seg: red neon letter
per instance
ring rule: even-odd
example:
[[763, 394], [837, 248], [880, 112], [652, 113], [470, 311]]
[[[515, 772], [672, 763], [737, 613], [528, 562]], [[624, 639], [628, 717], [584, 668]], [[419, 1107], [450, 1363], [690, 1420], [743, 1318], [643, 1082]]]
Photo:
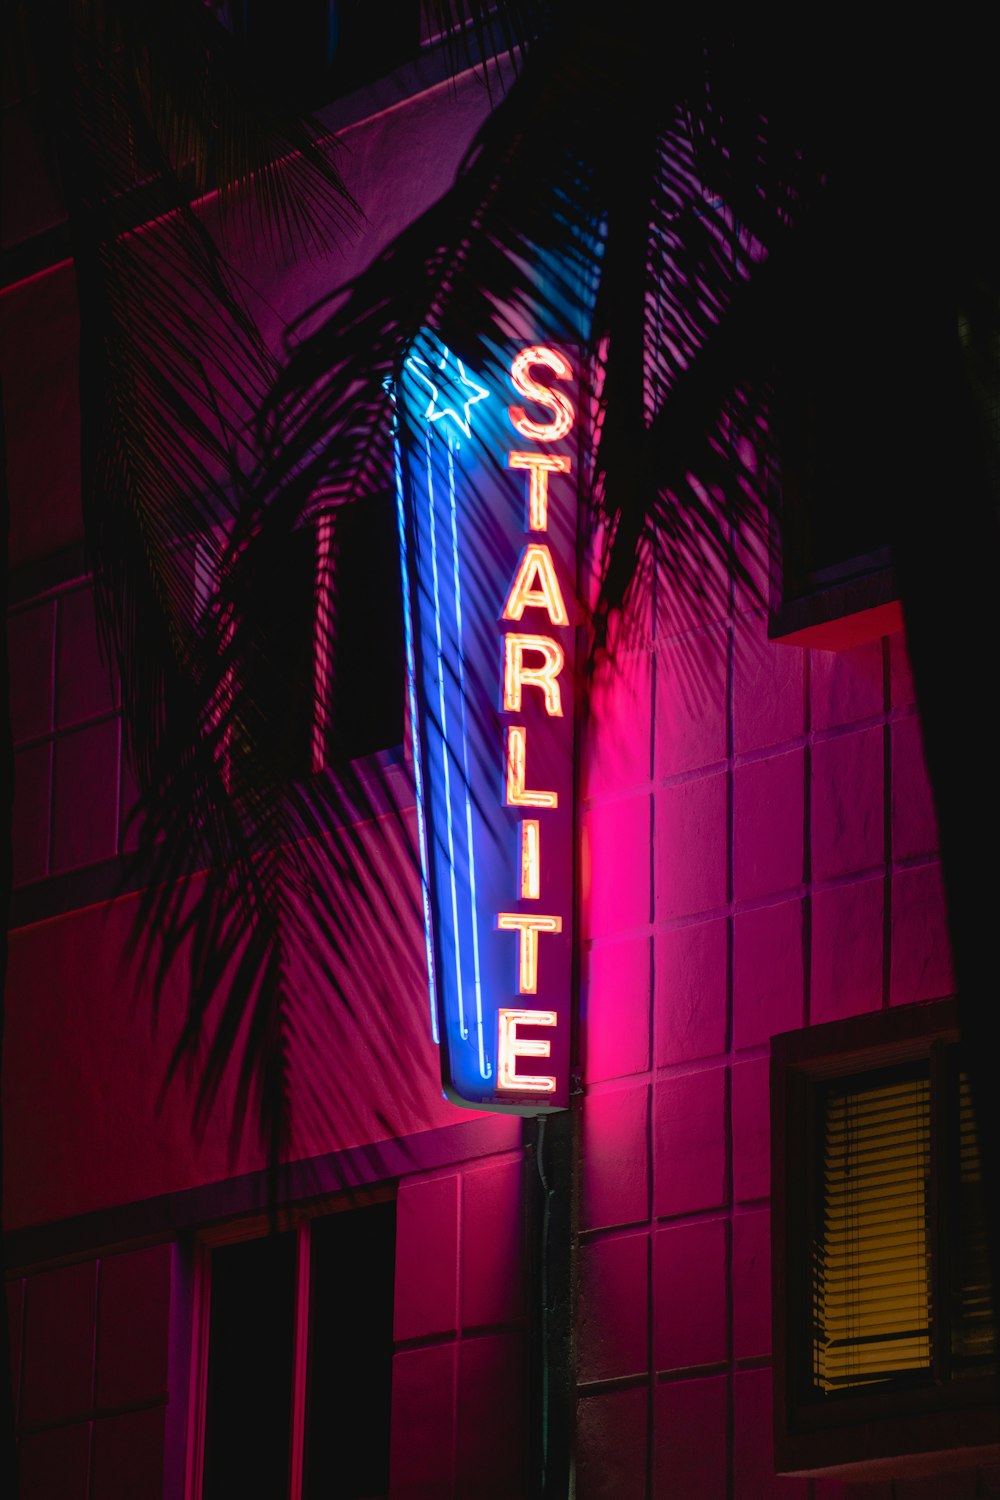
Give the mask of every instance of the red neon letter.
[[508, 456], [508, 468], [530, 471], [529, 488], [529, 512], [528, 529], [544, 531], [547, 527], [548, 473], [569, 473], [571, 469], [571, 459], [565, 456], [535, 452], [510, 452]]
[[537, 607], [547, 609], [552, 626], [569, 625], [569, 619], [555, 572], [549, 548], [545, 544], [534, 542], [525, 547], [502, 614], [503, 619], [520, 621], [526, 607]]
[[508, 1008], [499, 1008], [498, 1013], [499, 1032], [498, 1041], [498, 1087], [522, 1092], [553, 1093], [556, 1088], [556, 1077], [547, 1075], [515, 1074], [516, 1057], [550, 1057], [552, 1044], [547, 1040], [520, 1039], [517, 1034], [518, 1025], [554, 1027], [558, 1024], [556, 1012]]
[[521, 885], [520, 894], [523, 899], [540, 899], [540, 838], [539, 819], [522, 819], [521, 826]]
[[540, 932], [559, 933], [562, 929], [562, 919], [558, 916], [524, 914], [520, 913], [500, 913], [497, 918], [498, 928], [504, 931], [518, 931], [520, 935], [518, 958], [518, 993], [523, 994], [535, 994], [537, 990], [538, 964], [538, 941]]
[[552, 420], [546, 423], [536, 423], [529, 418], [523, 407], [513, 406], [508, 408], [510, 418], [517, 432], [531, 441], [555, 441], [565, 437], [572, 428], [575, 415], [574, 407], [566, 395], [557, 389], [541, 384], [530, 377], [529, 370], [532, 365], [541, 365], [551, 370], [559, 380], [572, 379], [572, 368], [561, 354], [547, 347], [531, 346], [520, 351], [512, 363], [511, 372], [512, 381], [518, 394], [548, 408], [553, 414]]
[[508, 728], [507, 739], [506, 805], [539, 808], [554, 808], [558, 806], [558, 795], [556, 791], [526, 789], [526, 727], [513, 725]]
[[[521, 710], [522, 686], [535, 685], [543, 694], [548, 716], [562, 716], [560, 687], [557, 679], [565, 661], [564, 652], [557, 642], [548, 637], [513, 633], [505, 636], [505, 654], [503, 710], [517, 712]], [[544, 657], [543, 664], [538, 667], [526, 667], [523, 660], [524, 651], [536, 651]]]

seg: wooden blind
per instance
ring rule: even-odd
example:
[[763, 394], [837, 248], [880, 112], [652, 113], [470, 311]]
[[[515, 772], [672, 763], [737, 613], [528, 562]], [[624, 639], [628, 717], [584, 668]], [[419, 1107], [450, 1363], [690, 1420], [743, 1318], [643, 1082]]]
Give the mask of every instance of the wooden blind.
[[[995, 1372], [995, 1322], [986, 1238], [982, 1177], [970, 1088], [952, 1054], [945, 1067], [932, 1068], [930, 1059], [900, 1069], [828, 1081], [817, 1092], [819, 1131], [818, 1188], [811, 1256], [811, 1381], [814, 1392], [826, 1394], [936, 1378], [959, 1378]], [[935, 1284], [947, 1305], [934, 1308]], [[933, 1171], [942, 1171], [948, 1180], [933, 1182]]]
[[880, 1384], [930, 1369], [932, 1312], [928, 1220], [931, 1137], [930, 1081], [926, 1071], [923, 1076], [838, 1080], [821, 1090], [820, 1199], [812, 1266], [813, 1381], [824, 1393]]

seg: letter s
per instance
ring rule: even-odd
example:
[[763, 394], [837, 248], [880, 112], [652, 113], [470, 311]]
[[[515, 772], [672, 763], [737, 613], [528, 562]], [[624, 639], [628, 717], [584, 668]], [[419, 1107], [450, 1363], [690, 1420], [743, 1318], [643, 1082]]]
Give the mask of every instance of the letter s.
[[531, 346], [521, 350], [514, 359], [511, 368], [512, 383], [519, 395], [546, 407], [553, 413], [552, 420], [546, 423], [536, 423], [529, 418], [523, 407], [511, 405], [508, 409], [510, 418], [516, 430], [524, 437], [534, 441], [544, 442], [555, 441], [565, 437], [571, 430], [575, 417], [574, 405], [565, 394], [558, 389], [544, 385], [533, 379], [529, 373], [531, 365], [547, 366], [559, 380], [570, 380], [573, 374], [572, 368], [564, 357], [556, 351], [542, 346]]

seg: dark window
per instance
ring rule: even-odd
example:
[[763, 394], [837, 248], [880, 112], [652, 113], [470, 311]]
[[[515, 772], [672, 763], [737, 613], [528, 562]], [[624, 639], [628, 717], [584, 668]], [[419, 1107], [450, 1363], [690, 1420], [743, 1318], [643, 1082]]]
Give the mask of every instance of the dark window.
[[218, 1248], [211, 1255], [211, 1303], [203, 1487], [204, 1500], [235, 1495], [284, 1495], [288, 1475], [295, 1297], [295, 1236], [290, 1232]]
[[202, 1500], [227, 1500], [235, 1494], [278, 1500], [372, 1500], [388, 1494], [395, 1238], [395, 1204], [387, 1202], [304, 1219], [294, 1229], [207, 1246], [205, 1264], [208, 1289], [207, 1340], [202, 1329], [205, 1401], [199, 1432]]
[[310, 1272], [310, 1345], [306, 1404], [304, 1497], [369, 1497], [388, 1493], [393, 1332], [394, 1237], [391, 1204], [312, 1221]]
[[267, 616], [262, 622], [262, 650], [252, 665], [244, 660], [244, 668], [248, 671], [249, 699], [256, 711], [243, 734], [234, 734], [227, 748], [235, 762], [241, 743], [254, 743], [264, 765], [273, 767], [278, 778], [285, 781], [305, 775], [314, 768], [312, 756], [313, 722], [317, 695], [315, 621], [319, 596], [316, 535], [311, 527], [286, 537], [278, 554], [273, 549], [267, 561], [272, 584], [266, 594]]
[[970, 1090], [961, 1068], [950, 1004], [870, 1017], [773, 1039], [776, 1449], [782, 1472], [849, 1466], [935, 1448], [967, 1445], [971, 1439], [947, 1432], [949, 1419], [965, 1431], [979, 1409], [995, 1401], [996, 1354], [979, 1155]]
[[269, 89], [290, 110], [314, 109], [333, 98], [387, 73], [417, 53], [420, 39], [420, 0], [298, 0], [292, 5], [263, 0], [232, 0], [219, 8], [220, 17], [234, 34], [245, 38], [252, 60], [266, 77]]
[[322, 764], [333, 765], [403, 743], [404, 661], [402, 602], [395, 498], [386, 493], [367, 499], [363, 505], [345, 507], [317, 524], [319, 567], [319, 608], [327, 609], [316, 635], [316, 696]]
[[[237, 768], [241, 740], [254, 743], [262, 761], [280, 781], [290, 781], [402, 744], [404, 732], [404, 654], [400, 566], [394, 497], [386, 492], [321, 515], [308, 525], [269, 545], [265, 597], [267, 607], [254, 654], [244, 647], [240, 668], [247, 685], [246, 701], [254, 706], [253, 719], [226, 737], [219, 748], [231, 772]], [[212, 607], [222, 541], [218, 537], [186, 547], [193, 617]]]
[[[885, 441], [888, 408], [884, 364], [872, 354], [872, 332], [879, 327], [878, 309], [863, 276], [861, 284], [849, 279], [825, 289], [823, 298], [807, 295], [784, 352], [782, 369], [774, 384], [773, 423], [778, 455], [775, 507], [779, 522], [773, 544], [770, 634], [774, 637], [794, 637], [807, 630], [823, 632], [814, 639], [803, 637], [800, 643], [833, 649], [898, 627], [899, 611], [889, 551], [892, 508], [897, 502], [898, 479], [892, 467], [892, 444]], [[872, 615], [869, 621], [855, 619], [838, 634], [837, 620]]]
[[[826, 308], [821, 327], [804, 336], [783, 394], [780, 413], [782, 548], [783, 599], [790, 601], [871, 573], [888, 565], [889, 518], [884, 479], [872, 473], [874, 443], [868, 431], [862, 453], [858, 430], [862, 413], [872, 410], [874, 395], [867, 388], [874, 377], [871, 369], [857, 369], [857, 345], [851, 338], [852, 323], [842, 309]], [[839, 335], [831, 325], [839, 310], [844, 327]]]

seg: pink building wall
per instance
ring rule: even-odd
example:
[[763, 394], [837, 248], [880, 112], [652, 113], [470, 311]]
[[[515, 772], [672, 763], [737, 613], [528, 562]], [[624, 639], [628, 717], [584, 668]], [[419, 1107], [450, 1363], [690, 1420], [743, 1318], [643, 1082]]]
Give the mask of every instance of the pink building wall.
[[[135, 848], [134, 788], [122, 755], [117, 689], [98, 655], [91, 588], [82, 567], [76, 325], [72, 266], [63, 263], [0, 294], [0, 367], [3, 371], [12, 515], [11, 562], [15, 584], [9, 623], [16, 783], [14, 885], [29, 894], [18, 910], [28, 918], [12, 940], [10, 988], [27, 1003], [13, 1006], [12, 1030], [25, 1018], [23, 1044], [16, 1042], [9, 1092], [19, 1150], [12, 1162], [6, 1207], [8, 1227], [83, 1212], [145, 1193], [172, 1191], [262, 1164], [250, 1145], [236, 1162], [227, 1159], [224, 1125], [197, 1151], [190, 1144], [191, 1098], [178, 1088], [156, 1113], [157, 1073], [184, 995], [168, 993], [163, 1032], [154, 1041], [148, 1034], [149, 997], [130, 994], [120, 963], [135, 897], [107, 901], [115, 879], [94, 880], [94, 868]], [[371, 94], [366, 109], [343, 105], [341, 169], [351, 193], [364, 205], [369, 224], [326, 258], [285, 260], [231, 232], [223, 242], [245, 280], [266, 333], [278, 347], [287, 324], [346, 281], [448, 186], [491, 100], [482, 80], [471, 73], [409, 96], [390, 78]], [[62, 1175], [36, 1171], [46, 1132], [40, 1101], [55, 1096], [66, 1111], [68, 1088], [82, 1132], [70, 1166]], [[387, 1105], [397, 1136], [440, 1124], [445, 1106], [434, 1090], [422, 1089], [418, 1100], [398, 1075], [383, 1078], [378, 1105]], [[436, 1075], [436, 1061], [422, 1023], [427, 1001], [421, 996], [405, 1024], [408, 1070], [422, 1082]], [[308, 1134], [296, 1144], [299, 1155], [354, 1147], [373, 1131], [371, 1102], [356, 1101], [362, 1117], [324, 1140]], [[62, 877], [69, 895], [35, 899], [50, 877]], [[415, 962], [399, 984], [424, 986]], [[119, 1156], [108, 1149], [116, 1130], [126, 1136]], [[214, 226], [217, 206], [209, 199], [204, 214]], [[10, 213], [5, 231], [16, 238], [17, 216]], [[117, 1047], [113, 1068], [103, 1048]]]
[[[774, 1478], [771, 1450], [768, 1038], [777, 1032], [946, 995], [952, 990], [935, 826], [902, 635], [885, 636], [837, 653], [768, 643], [762, 614], [723, 580], [714, 605], [687, 619], [664, 578], [657, 618], [640, 618], [614, 673], [598, 678], [582, 765], [579, 1224], [576, 1347], [579, 1500], [658, 1496], [696, 1500], [923, 1500], [1000, 1492], [996, 1472], [868, 1487]], [[10, 1288], [27, 1500], [46, 1495], [133, 1500], [181, 1495], [191, 1292], [170, 1235], [162, 1227], [105, 1244], [102, 1214], [253, 1173], [264, 1161], [249, 1139], [233, 1159], [222, 1109], [200, 1142], [190, 1136], [191, 1098], [181, 1085], [158, 1098], [172, 1009], [151, 1034], [147, 1001], [127, 987], [120, 965], [132, 896], [31, 920], [12, 935], [5, 1070], [7, 1227], [27, 1235], [72, 1219], [79, 1249], [19, 1267]], [[513, 1500], [527, 1488], [527, 1285], [524, 1152], [518, 1122], [459, 1113], [439, 1099], [421, 993], [400, 992], [398, 1030], [422, 1087], [413, 1096], [389, 1066], [373, 1095], [363, 1069], [350, 1126], [300, 1138], [303, 1158], [376, 1145], [386, 1176], [399, 1180], [391, 1494], [401, 1500]], [[21, 598], [10, 617], [17, 779], [15, 879], [24, 891], [128, 852], [129, 779], [122, 766], [115, 691], [97, 657], [87, 579], [64, 568], [57, 583]], [[0, 298], [17, 381], [10, 435], [16, 562], [27, 566], [79, 538], [72, 305], [64, 267]], [[351, 128], [345, 170], [375, 227], [335, 267], [246, 267], [276, 311], [272, 332], [374, 251], [446, 185], [488, 101], [469, 80]]]
[[[773, 1478], [771, 1458], [768, 1041], [771, 1033], [948, 994], [952, 990], [935, 827], [903, 641], [900, 634], [834, 653], [766, 642], [763, 619], [747, 610], [721, 613], [685, 634], [651, 629], [595, 686], [581, 812], [583, 981], [579, 1021], [585, 1097], [581, 1106], [579, 1297], [577, 1315], [579, 1494], [839, 1497], [851, 1486]], [[130, 900], [77, 911], [13, 934], [7, 1095], [12, 1146], [8, 1169], [8, 1227], [35, 1225], [225, 1177], [261, 1165], [259, 1156], [227, 1157], [223, 1121], [196, 1149], [189, 1138], [188, 1102], [181, 1091], [159, 1109], [148, 1082], [162, 1070], [162, 1046], [122, 982], [119, 962]], [[513, 1121], [483, 1120], [475, 1158], [404, 1175], [400, 1186], [395, 1335], [393, 1494], [515, 1495], [524, 1481], [526, 1361], [521, 1149]], [[70, 1484], [91, 1463], [95, 1497], [138, 1492], [115, 1487], [130, 1464], [153, 1464], [161, 1454], [171, 1251], [163, 1242], [38, 1271], [11, 1289], [23, 1420], [60, 1423], [26, 1439], [26, 1475], [54, 1464]], [[18, 865], [26, 873], [58, 872], [114, 854], [119, 840], [118, 724], [86, 614], [87, 590], [74, 585], [14, 615], [15, 723], [20, 752], [45, 763], [46, 818], [26, 818]], [[399, 1123], [398, 1135], [429, 1134], [468, 1119], [441, 1102], [432, 1086], [425, 1114]], [[93, 1351], [129, 1367], [134, 1411], [118, 1411]], [[129, 1286], [151, 1320], [153, 1334], [134, 1348], [129, 1320], [114, 1309]], [[105, 798], [64, 793], [61, 808], [79, 808], [75, 844], [60, 810], [60, 787], [85, 768], [79, 786], [107, 788]], [[975, 1491], [897, 1480], [894, 1499]], [[102, 759], [78, 755], [75, 746], [93, 741]], [[422, 996], [409, 996], [422, 1037]]]
[[[64, 265], [0, 295], [17, 593], [9, 624], [16, 770], [15, 881], [23, 921], [11, 934], [5, 1074], [6, 1156], [5, 1229], [40, 1245], [30, 1264], [14, 1267], [9, 1293], [25, 1499], [149, 1500], [182, 1494], [192, 1293], [172, 1232], [134, 1223], [129, 1244], [103, 1245], [100, 1238], [122, 1205], [156, 1204], [258, 1171], [266, 1161], [251, 1132], [230, 1151], [231, 1085], [199, 1140], [191, 1132], [193, 1094], [181, 1083], [161, 1096], [164, 1066], [184, 998], [178, 977], [154, 1035], [149, 998], [138, 992], [121, 959], [137, 896], [107, 900], [115, 859], [136, 847], [128, 816], [135, 795], [122, 756], [117, 694], [96, 648], [91, 587], [70, 550], [81, 541], [76, 380], [76, 321], [71, 268]], [[399, 1001], [388, 1067], [362, 1035], [329, 1034], [327, 1050], [357, 1082], [339, 1119], [325, 1128], [304, 1118], [295, 1154], [328, 1162], [313, 1190], [384, 1176], [398, 1185], [392, 1462], [393, 1495], [512, 1496], [525, 1490], [527, 1357], [520, 1123], [455, 1111], [441, 1099], [436, 1054], [427, 1032], [425, 983], [413, 990], [413, 965]], [[468, 77], [409, 100], [386, 96], [379, 114], [343, 130], [345, 175], [367, 212], [371, 227], [327, 262], [244, 261], [242, 266], [267, 305], [264, 325], [277, 342], [286, 323], [347, 278], [447, 186], [490, 100], [480, 81]], [[69, 1240], [89, 1247], [47, 1256], [46, 1229], [70, 1224]]]
[[855, 1495], [881, 1500], [994, 1493], [999, 1471], [858, 1485], [774, 1477], [771, 1429], [769, 1038], [780, 1032], [953, 993], [936, 829], [904, 639], [901, 632], [836, 652], [768, 642], [764, 615], [737, 594], [684, 630], [671, 625], [669, 602], [595, 694], [596, 727], [584, 781], [584, 974], [580, 1024], [586, 1094], [582, 1108], [578, 1337], [579, 1494], [589, 1500], [646, 1494], [740, 1500], [838, 1500]]

